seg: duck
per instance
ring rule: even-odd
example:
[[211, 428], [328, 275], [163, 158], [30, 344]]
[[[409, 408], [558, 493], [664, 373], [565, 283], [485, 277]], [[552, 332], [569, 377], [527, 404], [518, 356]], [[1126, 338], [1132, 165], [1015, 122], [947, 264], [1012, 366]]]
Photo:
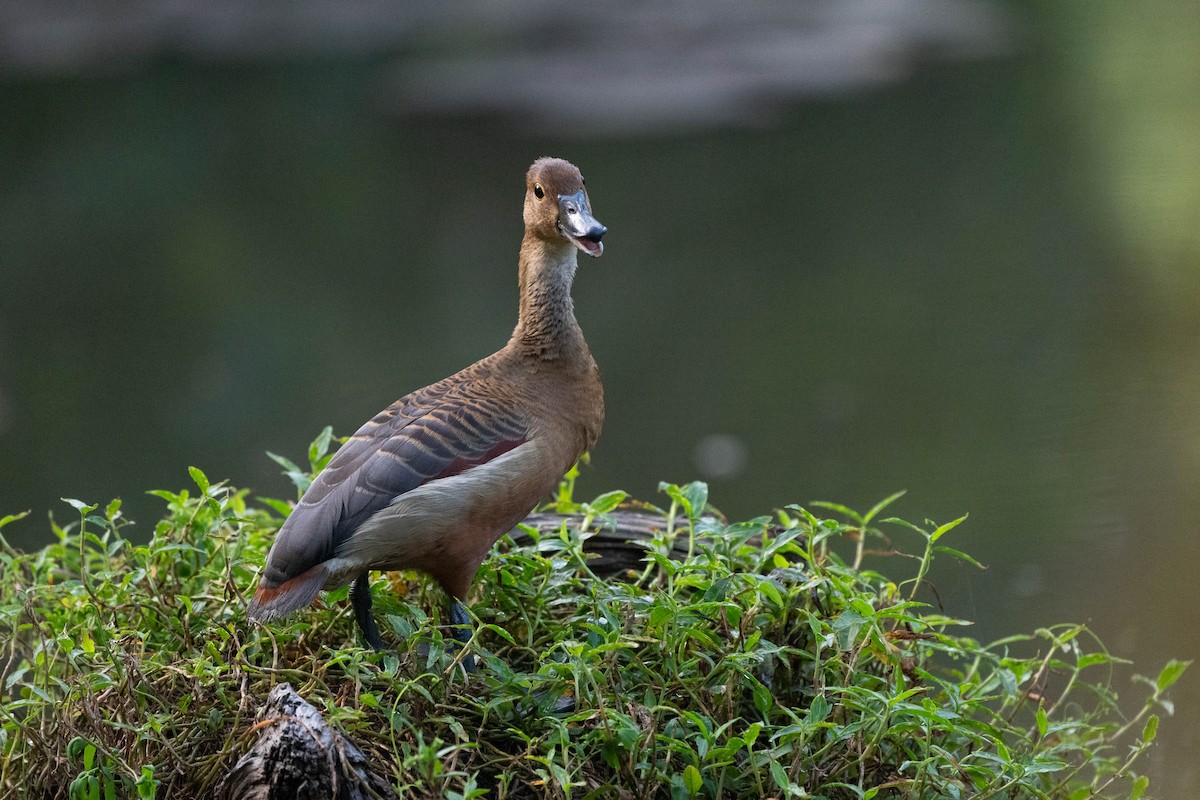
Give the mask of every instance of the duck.
[[[575, 316], [572, 295], [578, 253], [600, 258], [607, 229], [594, 218], [584, 179], [577, 166], [557, 157], [538, 158], [526, 172], [523, 210], [524, 232], [518, 262], [519, 303], [516, 327], [500, 350], [441, 380], [403, 396], [362, 425], [341, 447], [301, 496], [273, 540], [246, 615], [266, 624], [313, 604], [319, 592], [351, 585], [350, 598], [358, 628], [372, 649], [386, 649], [371, 610], [370, 572], [414, 569], [431, 577], [447, 595], [454, 638], [464, 645], [471, 640], [471, 622], [464, 606], [476, 573], [497, 540], [510, 531], [552, 492], [562, 477], [597, 440], [604, 420], [604, 402], [599, 370]], [[468, 652], [462, 660], [469, 672], [475, 665]]]

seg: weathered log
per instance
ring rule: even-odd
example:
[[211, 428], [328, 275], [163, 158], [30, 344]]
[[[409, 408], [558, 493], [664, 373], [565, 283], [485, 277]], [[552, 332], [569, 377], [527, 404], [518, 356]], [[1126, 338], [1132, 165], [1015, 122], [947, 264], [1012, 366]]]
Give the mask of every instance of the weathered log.
[[[592, 520], [582, 547], [583, 551], [596, 557], [588, 561], [588, 566], [597, 577], [604, 579], [618, 579], [634, 576], [644, 569], [647, 549], [650, 540], [664, 533], [667, 521], [663, 514], [629, 509], [619, 509]], [[564, 521], [572, 528], [578, 529], [584, 522], [584, 516], [549, 512], [529, 514], [521, 525], [537, 529], [543, 536], [556, 532]], [[678, 534], [672, 542], [669, 554], [672, 560], [683, 561], [687, 558], [690, 545], [687, 534], [688, 519], [681, 516], [676, 519], [674, 529]], [[510, 534], [516, 544], [525, 544], [532, 538], [519, 527]], [[785, 529], [778, 524], [770, 524], [765, 531], [772, 537], [781, 535]], [[719, 537], [705, 532], [696, 536], [695, 542], [712, 542]], [[702, 521], [716, 521], [717, 517], [705, 516]], [[761, 541], [761, 537], [757, 535], [748, 540], [752, 542]]]
[[[648, 541], [664, 532], [667, 521], [662, 514], [633, 510], [619, 509], [593, 520], [582, 550], [597, 557], [588, 561], [588, 566], [597, 577], [606, 579], [620, 576], [628, 570], [643, 570]], [[578, 529], [585, 519], [582, 515], [567, 515], [551, 512], [529, 514], [522, 524], [536, 529], [544, 535], [556, 532], [565, 520], [569, 527]], [[679, 535], [672, 544], [672, 558], [682, 560], [687, 556], [688, 544], [687, 535]], [[519, 544], [525, 544], [530, 536], [519, 528], [510, 535]], [[686, 532], [688, 519], [681, 517], [676, 520], [676, 530]]]
[[389, 783], [372, 772], [362, 751], [341, 733], [330, 727], [316, 708], [301, 698], [287, 682], [273, 688], [260, 715], [260, 732], [258, 741], [237, 763], [218, 788], [218, 797], [224, 800], [295, 800], [299, 798], [330, 798], [338, 800], [362, 800], [397, 797]]

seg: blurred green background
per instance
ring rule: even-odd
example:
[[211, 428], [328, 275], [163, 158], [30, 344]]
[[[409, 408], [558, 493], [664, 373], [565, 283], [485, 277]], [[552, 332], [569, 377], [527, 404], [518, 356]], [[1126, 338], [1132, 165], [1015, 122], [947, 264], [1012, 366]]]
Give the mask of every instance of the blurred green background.
[[[45, 514], [72, 518], [60, 496], [100, 503], [120, 496], [146, 536], [162, 505], [144, 490], [186, 486], [188, 464], [267, 496], [292, 496], [266, 449], [297, 458], [324, 424], [344, 435], [393, 399], [499, 348], [514, 325], [523, 170], [538, 155], [563, 155], [584, 169], [597, 216], [610, 228], [603, 259], [580, 263], [575, 307], [605, 378], [609, 421], [580, 487], [584, 496], [619, 487], [653, 500], [657, 481], [709, 480], [715, 505], [735, 517], [822, 498], [864, 508], [899, 488], [910, 491], [892, 510], [908, 519], [972, 517], [953, 537], [990, 568], [982, 573], [944, 563], [934, 577], [947, 612], [976, 619], [981, 640], [1060, 621], [1086, 621], [1138, 671], [1155, 675], [1167, 658], [1198, 655], [1200, 468], [1200, 5], [1182, 0], [1014, 5], [932, 2], [720, 6], [604, 3], [568, 10], [535, 3], [519, 13], [419, 3], [400, 13], [370, 2], [352, 11], [314, 1], [289, 15], [227, 3], [167, 20], [104, 6], [0, 10], [0, 514], [33, 509], [4, 536], [27, 548], [50, 538]], [[1154, 794], [1186, 797], [1199, 778], [1198, 679], [1189, 674], [1174, 692], [1181, 713], [1165, 723], [1151, 762]]]

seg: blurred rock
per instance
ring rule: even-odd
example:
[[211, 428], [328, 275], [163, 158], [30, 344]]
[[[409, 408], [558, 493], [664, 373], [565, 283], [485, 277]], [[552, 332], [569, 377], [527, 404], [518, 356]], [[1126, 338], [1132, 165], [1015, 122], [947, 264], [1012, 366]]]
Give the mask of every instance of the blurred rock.
[[744, 472], [748, 462], [748, 450], [742, 439], [730, 434], [711, 434], [700, 439], [695, 446], [694, 462], [698, 472], [703, 478], [711, 480], [737, 477]]
[[519, 127], [579, 135], [631, 135], [644, 131], [766, 124], [788, 103], [803, 97], [832, 94], [905, 79], [919, 66], [931, 62], [998, 55], [1005, 49], [1007, 27], [997, 9], [984, 3], [953, 0], [852, 0], [840, 2], [728, 3], [711, 0], [684, 5], [671, 2], [636, 4], [609, 2], [577, 7], [571, 16], [547, 6], [546, 18], [555, 22], [551, 31], [536, 29], [536, 47], [523, 47], [510, 37], [534, 26], [496, 24], [476, 53], [435, 54], [406, 61], [395, 69], [386, 99], [395, 114], [492, 112], [508, 116]]
[[815, 2], [628, 2], [616, 0], [566, 5], [544, 1], [519, 4], [455, 4], [421, 1], [399, 4], [370, 0], [349, 4], [311, 0], [282, 5], [264, 2], [181, 0], [102, 3], [79, 0], [49, 4], [0, 4], [0, 76], [131, 68], [162, 55], [218, 61], [343, 56], [394, 56], [379, 93], [381, 109], [396, 116], [499, 114], [523, 128], [553, 129], [559, 134], [635, 134], [643, 130], [764, 124], [790, 101], [902, 80], [923, 64], [996, 55], [1006, 50], [1009, 25], [997, 6], [978, 0], [846, 0]]

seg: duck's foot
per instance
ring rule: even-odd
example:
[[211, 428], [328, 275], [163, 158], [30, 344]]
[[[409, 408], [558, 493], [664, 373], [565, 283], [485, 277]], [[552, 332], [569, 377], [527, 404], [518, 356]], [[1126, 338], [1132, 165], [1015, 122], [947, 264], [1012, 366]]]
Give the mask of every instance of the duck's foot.
[[[462, 601], [451, 595], [449, 607], [453, 638], [462, 646], [466, 648], [473, 636], [473, 624]], [[575, 695], [562, 694], [548, 704], [549, 692], [533, 692], [530, 697], [539, 708], [545, 708], [550, 713], [555, 715], [572, 714], [577, 708]], [[467, 652], [460, 661], [463, 668], [468, 674], [474, 674], [476, 670], [476, 659], [472, 653]]]
[[[450, 597], [450, 617], [453, 627], [451, 636], [465, 648], [473, 638], [473, 625], [462, 602], [458, 598]], [[473, 653], [468, 652], [463, 655], [460, 663], [467, 674], [474, 674], [476, 670], [476, 660]]]
[[[576, 699], [574, 695], [563, 694], [556, 698], [546, 711], [553, 715], [565, 715], [574, 713], [577, 709]], [[539, 707], [543, 707], [547, 700], [549, 695], [547, 692], [539, 692], [533, 696]]]
[[[366, 643], [376, 651], [382, 651], [386, 648], [372, 613], [372, 598], [369, 585], [369, 573], [363, 573], [354, 582], [349, 593], [356, 620]], [[462, 602], [452, 596], [449, 609], [452, 628], [452, 635], [457, 643], [451, 647], [465, 646], [471, 641], [473, 633], [472, 623]], [[476, 660], [473, 653], [466, 652], [459, 662], [467, 674], [474, 674], [477, 667]], [[421, 648], [422, 654], [428, 653], [426, 648]]]
[[[452, 627], [451, 634], [454, 641], [448, 641], [444, 643], [448, 652], [455, 653], [468, 645], [472, 637], [473, 627], [470, 619], [460, 601], [452, 597], [449, 605], [450, 619]], [[466, 651], [458, 662], [467, 674], [474, 674], [477, 668], [477, 664], [474, 654]], [[421, 656], [427, 656], [430, 649], [427, 644], [422, 643], [417, 646], [417, 653]]]
[[[476, 661], [473, 654], [465, 653], [459, 662], [465, 672], [469, 674], [474, 674], [476, 670]], [[427, 657], [431, 649], [427, 643], [419, 643], [416, 648], [416, 654], [421, 657]], [[446, 642], [445, 645], [447, 651], [452, 654], [457, 652], [461, 646], [458, 642]]]
[[350, 597], [354, 610], [356, 620], [367, 644], [375, 650], [380, 651], [384, 650], [385, 646], [371, 612], [372, 600], [369, 584], [369, 573], [363, 573], [354, 582], [350, 591]]

